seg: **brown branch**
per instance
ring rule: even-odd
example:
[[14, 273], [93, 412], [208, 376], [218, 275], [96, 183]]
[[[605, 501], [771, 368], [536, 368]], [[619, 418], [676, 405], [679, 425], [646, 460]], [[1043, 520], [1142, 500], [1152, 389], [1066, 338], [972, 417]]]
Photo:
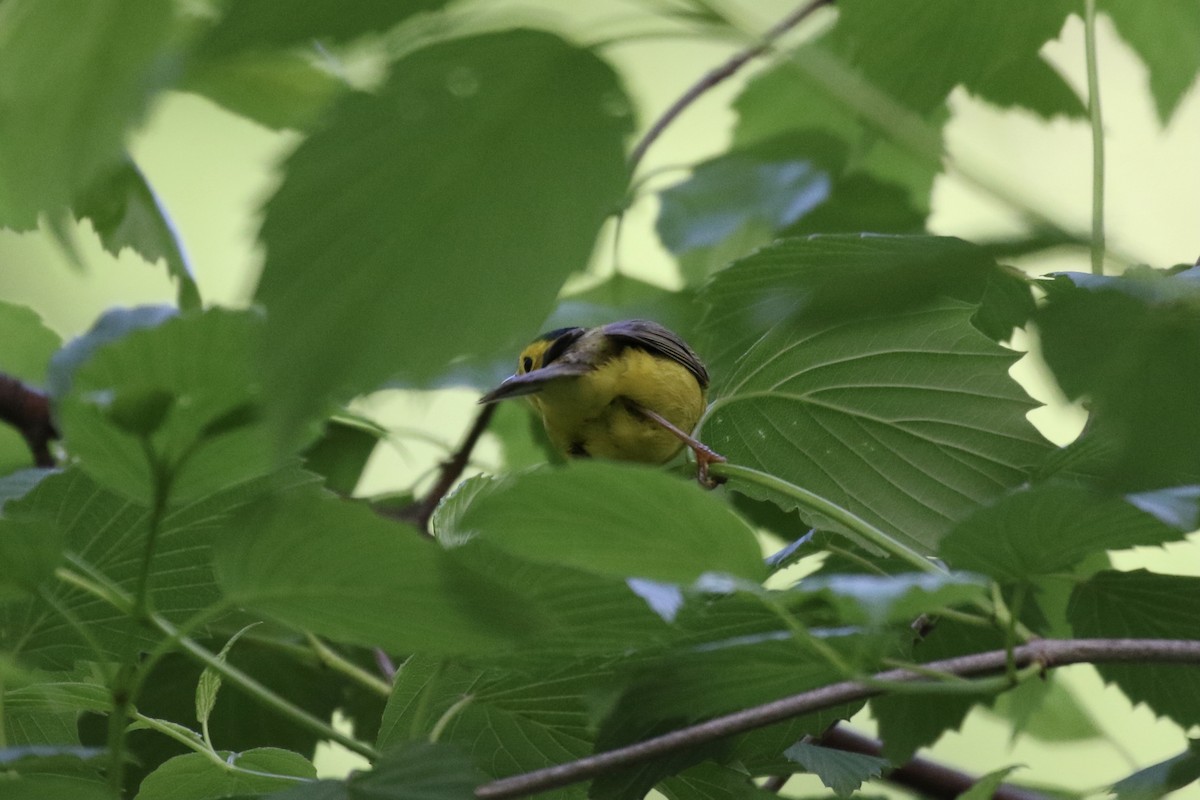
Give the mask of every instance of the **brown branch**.
[[634, 173], [649, 148], [675, 119], [694, 102], [705, 93], [736, 73], [747, 63], [766, 52], [777, 39], [796, 26], [819, 8], [832, 4], [834, 0], [809, 0], [770, 28], [757, 43], [734, 54], [725, 62], [709, 71], [683, 93], [652, 125], [632, 149], [629, 159], [629, 173]]
[[469, 461], [471, 453], [488, 426], [497, 406], [495, 402], [482, 406], [473, 424], [462, 443], [449, 460], [442, 463], [437, 481], [423, 499], [393, 513], [396, 518], [412, 523], [428, 534], [429, 521], [435, 509], [461, 476]]
[[10, 425], [19, 431], [25, 440], [38, 467], [54, 467], [56, 462], [49, 448], [49, 442], [60, 437], [50, 418], [49, 400], [45, 394], [29, 387], [14, 377], [0, 373], [0, 420]]
[[[937, 800], [952, 800], [977, 783], [978, 777], [923, 758], [916, 757], [904, 764], [883, 774], [883, 780], [925, 797]], [[815, 742], [823, 747], [878, 757], [882, 755], [882, 743], [841, 725], [834, 725]], [[1046, 800], [1045, 796], [1010, 784], [1002, 783], [993, 794], [994, 800]]]
[[[589, 779], [606, 772], [680, 750], [767, 726], [808, 713], [876, 696], [886, 691], [882, 684], [902, 682], [929, 683], [925, 669], [969, 678], [1004, 671], [1010, 655], [1003, 649], [926, 663], [920, 673], [898, 668], [877, 674], [870, 679], [841, 682], [735, 712], [621, 748], [588, 756], [571, 762], [488, 782], [476, 788], [476, 797], [489, 800], [521, 797]], [[1200, 665], [1200, 640], [1138, 639], [1082, 639], [1074, 640], [1040, 640], [1015, 648], [1010, 654], [1017, 669], [1037, 663], [1047, 668], [1078, 663], [1157, 662]]]

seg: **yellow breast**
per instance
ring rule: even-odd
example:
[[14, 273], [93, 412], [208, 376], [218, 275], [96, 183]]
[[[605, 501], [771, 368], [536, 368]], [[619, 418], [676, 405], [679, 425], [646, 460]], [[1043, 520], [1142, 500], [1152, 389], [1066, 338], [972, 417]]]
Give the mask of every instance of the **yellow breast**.
[[543, 418], [547, 432], [556, 449], [568, 456], [586, 456], [662, 464], [682, 449], [682, 442], [660, 426], [631, 410], [630, 403], [657, 413], [685, 432], [693, 430], [704, 410], [706, 396], [693, 375], [679, 363], [635, 348], [626, 348], [618, 355], [578, 378], [553, 382], [532, 398]]

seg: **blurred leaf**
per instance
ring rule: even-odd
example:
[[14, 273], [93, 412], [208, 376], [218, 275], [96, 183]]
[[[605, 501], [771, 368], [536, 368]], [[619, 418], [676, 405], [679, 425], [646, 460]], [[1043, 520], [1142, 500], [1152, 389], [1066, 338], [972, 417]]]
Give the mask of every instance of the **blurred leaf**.
[[[928, 554], [953, 523], [1026, 479], [1029, 468], [1041, 459], [1046, 446], [1024, 416], [1035, 405], [1007, 373], [1020, 354], [1003, 349], [979, 333], [970, 322], [978, 308], [970, 302], [932, 299], [944, 291], [980, 298], [997, 268], [965, 242], [929, 237], [830, 237], [778, 242], [715, 276], [702, 297], [711, 305], [704, 327], [716, 394], [697, 435], [736, 464], [756, 469], [811, 491], [853, 513], [917, 551]], [[739, 481], [732, 488], [794, 508], [795, 501]], [[831, 521], [808, 520], [825, 528]]]
[[[1075, 587], [1067, 613], [1076, 636], [1094, 638], [1144, 638], [1195, 639], [1196, 621], [1200, 612], [1200, 578], [1157, 574], [1137, 570], [1129, 572], [1102, 571]], [[1170, 718], [1184, 728], [1200, 723], [1200, 677], [1195, 669], [1177, 665], [1123, 664], [1097, 664], [1096, 669], [1107, 682], [1116, 684], [1132, 703], [1144, 703], [1158, 715]]]
[[329, 489], [339, 494], [348, 495], [352, 494], [375, 447], [387, 435], [385, 431], [363, 420], [347, 418], [333, 418], [326, 422], [321, 437], [302, 454], [306, 469], [323, 476]]
[[[800, 131], [829, 135], [843, 143], [847, 153], [847, 168], [854, 173], [863, 174], [883, 183], [903, 187], [908, 204], [922, 214], [928, 212], [933, 181], [940, 167], [894, 144], [858, 118], [842, 99], [828, 92], [793, 63], [791, 55], [785, 53], [776, 64], [754, 76], [733, 103], [738, 119], [734, 132], [734, 147], [741, 148], [778, 136]], [[798, 47], [797, 54], [816, 49], [826, 53], [833, 41], [827, 34]], [[833, 231], [845, 231], [854, 226], [853, 208], [842, 208], [851, 216], [839, 220]], [[942, 112], [929, 123], [939, 128], [946, 114]], [[872, 225], [860, 229], [873, 230]]]
[[1117, 800], [1156, 800], [1200, 780], [1200, 739], [1188, 739], [1188, 749], [1178, 755], [1166, 760], [1142, 769], [1113, 784], [1110, 791], [1116, 795]]
[[113, 800], [113, 795], [107, 783], [99, 778], [88, 780], [73, 776], [55, 775], [35, 775], [22, 776], [4, 783], [5, 800], [61, 800], [66, 797], [75, 800]]
[[868, 174], [857, 173], [841, 176], [832, 187], [830, 195], [825, 202], [781, 231], [780, 236], [792, 237], [813, 234], [849, 233], [916, 234], [924, 233], [926, 213], [914, 206], [908, 194], [902, 186], [880, 180]]
[[[293, 440], [302, 424], [328, 402], [374, 388], [393, 374], [425, 384], [441, 375], [456, 357], [514, 354], [549, 311], [563, 278], [585, 264], [603, 217], [618, 206], [625, 179], [622, 142], [630, 126], [628, 107], [613, 71], [599, 59], [548, 34], [518, 30], [438, 43], [396, 61], [390, 78], [377, 94], [347, 96], [338, 106], [333, 126], [308, 138], [287, 161], [285, 181], [268, 205], [261, 235], [268, 255], [256, 298], [268, 309], [265, 385], [272, 396], [276, 427], [282, 438]], [[376, 346], [381, 341], [399, 342], [399, 349]], [[546, 209], [553, 209], [553, 225], [547, 225]]]
[[9, 0], [0, 7], [0, 155], [0, 225], [20, 230], [33, 229], [40, 213], [57, 213], [104, 170], [120, 161], [125, 133], [141, 120], [153, 95], [171, 83], [179, 68], [172, 48], [177, 9], [173, 3], [130, 4], [121, 0], [98, 0], [81, 5], [71, 0]]
[[264, 50], [310, 44], [314, 40], [344, 42], [369, 33], [382, 32], [416, 13], [438, 9], [446, 4], [446, 0], [312, 0], [299, 7], [288, 0], [235, 0], [224, 5], [224, 12], [215, 26], [209, 30], [198, 46], [200, 53], [209, 57], [247, 51]]
[[1037, 681], [1030, 680], [999, 696], [991, 710], [1012, 725], [1012, 740], [1020, 736], [1028, 736], [1042, 742], [1068, 742], [1095, 739], [1103, 733], [1087, 710], [1065, 683], [1052, 673]]
[[681, 255], [700, 248], [713, 247], [734, 234], [743, 226], [754, 224], [767, 231], [779, 230], [795, 221], [827, 199], [835, 170], [845, 156], [838, 151], [838, 143], [821, 136], [791, 134], [759, 142], [744, 149], [731, 151], [696, 165], [687, 179], [662, 191], [660, 211], [656, 226], [660, 241], [674, 254]]
[[72, 207], [76, 220], [90, 219], [103, 247], [114, 256], [119, 256], [124, 249], [130, 248], [151, 265], [163, 259], [169, 275], [178, 282], [179, 304], [182, 309], [199, 308], [201, 304], [199, 292], [175, 225], [137, 165], [126, 155], [121, 162], [105, 169], [75, 196]]
[[220, 752], [220, 756], [236, 769], [228, 769], [216, 763], [207, 755], [195, 753], [179, 756], [168, 761], [144, 779], [137, 794], [137, 800], [207, 800], [242, 795], [257, 795], [295, 785], [298, 781], [316, 779], [316, 772], [311, 762], [298, 754], [275, 748], [261, 748], [240, 753]]
[[695, 292], [687, 289], [673, 291], [617, 272], [600, 283], [585, 290], [561, 297], [553, 313], [543, 325], [543, 330], [552, 330], [559, 327], [580, 326], [587, 327], [605, 324], [624, 319], [649, 319], [657, 321], [689, 341], [700, 317]]
[[48, 363], [55, 352], [61, 345], [61, 338], [45, 324], [37, 313], [29, 307], [0, 300], [0, 341], [4, 341], [4, 348], [0, 352], [0, 371], [25, 382], [38, 386], [45, 382]]
[[706, 572], [726, 573], [757, 581], [765, 576], [760, 549], [750, 527], [712, 494], [656, 469], [625, 464], [583, 461], [562, 468], [538, 470], [513, 476], [493, 490], [475, 497], [457, 522], [454, 538], [479, 536], [486, 543], [532, 561], [566, 566], [624, 578], [630, 576], [687, 584]]
[[909, 623], [921, 614], [941, 608], [963, 605], [986, 597], [987, 583], [982, 577], [965, 573], [934, 574], [924, 573], [905, 573], [890, 576], [821, 574], [803, 579], [799, 585], [801, 591], [830, 598], [841, 619], [850, 624], [865, 624], [876, 626], [891, 622]]
[[1120, 490], [1133, 491], [1200, 482], [1200, 429], [1195, 398], [1200, 391], [1200, 280], [1200, 267], [1171, 276], [1156, 270], [1132, 270], [1120, 279], [1062, 274], [1046, 286], [1047, 302], [1034, 317], [1040, 333], [1044, 358], [1068, 399], [1087, 398], [1094, 419], [1118, 449], [1106, 483]]
[[959, 795], [960, 800], [991, 800], [998, 789], [1008, 775], [1018, 768], [1017, 766], [1009, 766], [988, 773], [982, 776], [966, 791]]
[[[97, 485], [77, 467], [47, 476], [26, 498], [5, 504], [5, 516], [44, 520], [54, 526], [67, 548], [129, 593], [137, 581], [149, 510]], [[163, 520], [150, 575], [150, 590], [155, 610], [173, 622], [180, 623], [219, 600], [210, 563], [213, 537], [242, 505], [260, 493], [312, 481], [311, 477], [294, 470], [244, 484], [171, 510]], [[115, 659], [129, 644], [129, 622], [126, 615], [82, 591], [58, 582], [50, 588], [56, 601], [89, 630], [104, 652], [97, 654], [77, 633], [38, 599], [0, 605], [0, 648], [17, 652], [24, 662], [46, 668], [69, 669], [79, 660], [97, 660], [98, 655]], [[149, 648], [157, 641], [153, 633], [139, 625], [132, 631], [136, 645]]]
[[[232, 412], [242, 416], [261, 399], [255, 360], [262, 330], [260, 314], [215, 308], [170, 319], [155, 327], [133, 331], [98, 348], [89, 348], [93, 338], [104, 340], [105, 323], [114, 316], [111, 312], [99, 322], [96, 330], [61, 351], [54, 364], [57, 369], [74, 359], [77, 346], [90, 354], [72, 373], [70, 391], [56, 398], [66, 444], [85, 470], [103, 484], [149, 505], [155, 482], [141, 441], [111, 417], [110, 405], [126, 397], [174, 396], [172, 411], [149, 438], [155, 455], [173, 471], [171, 502], [184, 502], [267, 473], [277, 463], [264, 425], [227, 425]], [[124, 317], [141, 323], [140, 309]]]
[[489, 433], [498, 440], [503, 458], [503, 465], [507, 471], [513, 472], [562, 458], [554, 452], [539, 415], [529, 404], [521, 402], [507, 402], [498, 404], [488, 429]]
[[842, 751], [800, 742], [785, 751], [786, 756], [800, 765], [808, 772], [816, 774], [823, 784], [840, 797], [848, 797], [860, 788], [864, 782], [878, 777], [891, 766], [887, 759], [857, 753]]
[[[473, 669], [420, 654], [409, 658], [399, 672], [385, 714], [377, 747], [388, 748], [424, 740], [435, 725], [444, 722], [439, 742], [464, 748], [472, 763], [491, 778], [502, 777], [579, 758], [591, 752], [588, 696], [608, 674], [605, 669], [583, 664], [561, 665], [539, 674]], [[582, 786], [559, 791], [556, 797], [584, 797]]]
[[336, 640], [380, 647], [397, 652], [479, 653], [501, 649], [532, 629], [535, 621], [517, 598], [462, 568], [450, 556], [411, 528], [383, 519], [364, 506], [307, 490], [270, 498], [235, 520], [214, 559], [220, 584], [228, 600]]
[[669, 800], [767, 800], [778, 796], [756, 786], [744, 771], [707, 762], [698, 765], [666, 779], [656, 788]]
[[1147, 66], [1150, 74], [1150, 88], [1155, 100], [1160, 121], [1165, 126], [1200, 72], [1200, 51], [1192, 45], [1200, 35], [1200, 6], [1190, 0], [1166, 0], [1150, 6], [1118, 0], [1099, 0], [1098, 7], [1111, 18], [1120, 36], [1132, 47]]
[[980, 98], [1003, 108], [1020, 107], [1031, 111], [1048, 120], [1060, 115], [1075, 118], [1084, 118], [1087, 114], [1086, 106], [1076, 92], [1056, 69], [1039, 55], [1027, 53], [1018, 60], [1006, 61], [997, 65], [974, 82], [970, 90]]
[[376, 762], [371, 771], [353, 775], [349, 782], [348, 800], [475, 800], [475, 786], [482, 782], [480, 773], [459, 748], [439, 743], [419, 742], [405, 744], [385, 752]]
[[988, 575], [1001, 583], [1023, 583], [1070, 569], [1092, 553], [1143, 545], [1155, 545], [1182, 538], [1190, 529], [1173, 527], [1126, 502], [1077, 487], [1045, 485], [1012, 494], [987, 507], [982, 508], [955, 526], [941, 542], [940, 554], [952, 567]]
[[[192, 62], [180, 88], [203, 95], [231, 111], [273, 129], [306, 130], [315, 126], [336, 98], [348, 88], [345, 80], [319, 65], [301, 53], [273, 51], [251, 51], [197, 59]], [[277, 17], [277, 21], [293, 17], [299, 9], [292, 5], [292, 11]], [[255, 4], [241, 0], [230, 7], [236, 9]]]
[[74, 375], [97, 351], [135, 331], [156, 327], [177, 316], [178, 312], [174, 307], [163, 305], [148, 305], [129, 308], [114, 308], [103, 313], [87, 333], [73, 339], [52, 355], [46, 375], [47, 390], [60, 403], [71, 389]]
[[[1075, 10], [1073, 0], [1024, 0], [1016, 10], [1011, 0], [975, 0], [966, 14], [961, 3], [950, 0], [917, 0], [903, 5], [862, 0], [840, 1], [838, 23], [832, 35], [838, 50], [850, 64], [861, 70], [867, 79], [918, 113], [927, 113], [938, 107], [957, 84], [994, 101], [1010, 100], [1044, 113], [1052, 100], [1075, 100], [1060, 112], [1078, 111], [1078, 100], [1065, 86], [1047, 94], [1052, 77], [1063, 78], [1027, 67], [1028, 62], [1039, 60], [1038, 52], [1046, 42], [1057, 37], [1068, 15]], [[998, 76], [1017, 74], [1037, 77], [1016, 93], [1009, 86], [1001, 96], [995, 93]], [[1012, 24], [1014, 12], [1020, 14], [1021, 25]]]
[[125, 432], [140, 437], [149, 437], [162, 425], [175, 403], [175, 398], [171, 393], [161, 389], [151, 388], [134, 388], [130, 387], [117, 392], [105, 406], [108, 420]]

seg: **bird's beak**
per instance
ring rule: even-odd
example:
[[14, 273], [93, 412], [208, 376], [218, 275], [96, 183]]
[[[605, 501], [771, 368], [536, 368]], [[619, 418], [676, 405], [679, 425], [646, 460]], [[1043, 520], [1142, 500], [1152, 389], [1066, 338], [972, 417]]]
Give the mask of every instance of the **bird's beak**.
[[543, 368], [522, 374], [516, 374], [507, 378], [494, 389], [483, 396], [478, 402], [482, 404], [489, 404], [513, 397], [534, 394], [542, 390], [549, 382], [568, 377], [577, 377], [590, 371], [590, 368], [584, 365], [564, 364], [552, 364]]

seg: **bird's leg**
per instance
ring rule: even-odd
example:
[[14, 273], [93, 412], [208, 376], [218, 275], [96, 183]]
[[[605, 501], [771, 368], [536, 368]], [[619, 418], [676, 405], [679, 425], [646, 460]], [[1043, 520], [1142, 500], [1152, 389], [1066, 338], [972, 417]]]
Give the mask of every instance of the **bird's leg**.
[[627, 405], [630, 410], [659, 425], [669, 432], [685, 444], [694, 452], [697, 464], [697, 479], [699, 483], [707, 488], [711, 489], [725, 482], [723, 478], [714, 478], [709, 475], [708, 469], [710, 464], [725, 462], [727, 459], [676, 426], [660, 414], [645, 408], [631, 401], [627, 401]]

